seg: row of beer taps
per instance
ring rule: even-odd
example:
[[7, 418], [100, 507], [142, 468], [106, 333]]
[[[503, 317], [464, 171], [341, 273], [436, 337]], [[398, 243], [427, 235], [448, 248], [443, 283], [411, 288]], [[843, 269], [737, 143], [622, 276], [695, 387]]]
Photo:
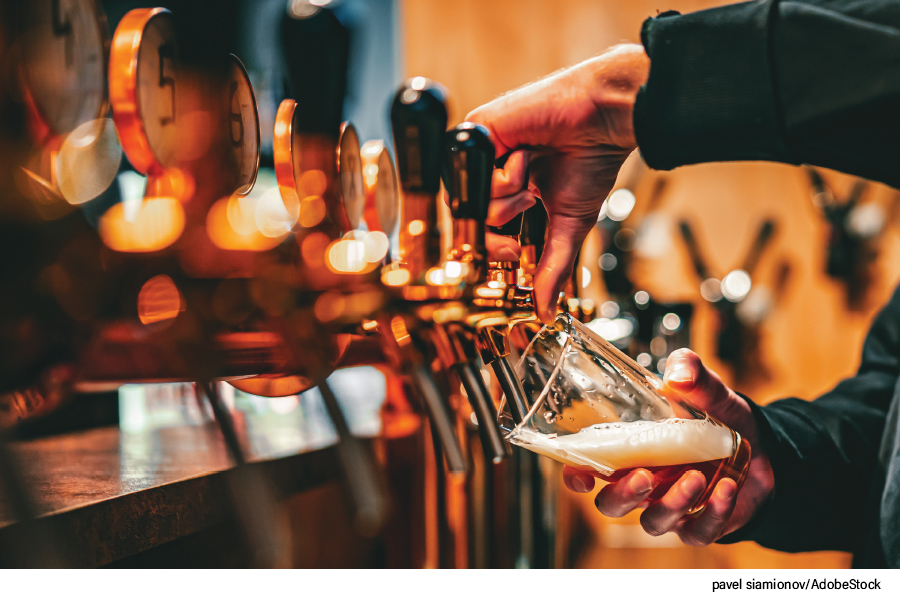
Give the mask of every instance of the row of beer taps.
[[[307, 79], [292, 82], [298, 98], [284, 100], [276, 116], [273, 154], [280, 201], [272, 243], [254, 248], [247, 237], [217, 236], [213, 214], [219, 199], [236, 220], [253, 186], [259, 163], [259, 123], [250, 80], [234, 55], [178, 56], [179, 15], [163, 9], [134, 9], [122, 19], [110, 43], [99, 7], [91, 0], [76, 0], [66, 6], [69, 28], [57, 28], [59, 3], [39, 2], [21, 8], [30, 27], [5, 26], [15, 40], [36, 36], [78, 51], [32, 56], [22, 64], [21, 96], [4, 97], [4, 108], [26, 115], [27, 131], [4, 131], [4, 149], [16, 161], [3, 180], [27, 178], [40, 186], [13, 187], [4, 199], [4, 229], [36, 232], [38, 241], [3, 257], [19, 266], [7, 281], [19, 296], [6, 304], [5, 322], [31, 323], [30, 329], [3, 327], [4, 341], [34, 350], [17, 363], [0, 365], [5, 429], [85, 392], [112, 389], [124, 383], [192, 381], [212, 411], [233, 465], [230, 492], [235, 515], [259, 565], [277, 563], [277, 525], [260, 506], [272, 505], [273, 487], [249, 469], [248, 448], [218, 390], [219, 380], [254, 395], [286, 396], [317, 387], [340, 439], [337, 447], [355, 527], [363, 534], [391, 536], [397, 506], [410, 504], [390, 487], [392, 465], [390, 448], [378, 458], [371, 442], [354, 437], [327, 378], [337, 367], [377, 364], [389, 378], [385, 420], [404, 414], [413, 425], [397, 436], [417, 439], [416, 482], [410, 492], [427, 508], [394, 547], [422, 548], [392, 566], [552, 566], [555, 559], [552, 491], [558, 483], [534, 454], [511, 448], [496, 420], [501, 397], [519, 421], [529, 408], [511, 362], [538, 326], [530, 286], [546, 227], [546, 213], [539, 204], [514, 222], [524, 255], [520, 263], [491, 263], [486, 253], [485, 228], [496, 151], [486, 128], [465, 122], [449, 130], [444, 88], [422, 77], [411, 78], [395, 93], [390, 112], [397, 171], [382, 143], [360, 144], [355, 128], [331, 109], [346, 84], [346, 40], [338, 21], [323, 8], [284, 18], [285, 48], [312, 41], [336, 63], [332, 69], [289, 68]], [[130, 165], [148, 179], [137, 215], [125, 219], [121, 202], [108, 209], [95, 226], [83, 216], [103, 192], [78, 203], [60, 187], [58, 173], [75, 130], [87, 136], [86, 146], [115, 132]], [[17, 518], [41, 526], [21, 465], [1, 443], [4, 497], [17, 499]], [[442, 245], [439, 218], [444, 182], [452, 232], [449, 248]], [[384, 244], [399, 212], [399, 257], [394, 262]], [[47, 549], [18, 555], [17, 564], [46, 564], [51, 552]], [[83, 113], [65, 120], [57, 107], [77, 103]], [[42, 76], [54, 73], [72, 86], [42, 86]], [[80, 270], [91, 274], [78, 289], [64, 285]], [[289, 51], [288, 65], [305, 55]], [[96, 79], [98, 58], [108, 67]]]

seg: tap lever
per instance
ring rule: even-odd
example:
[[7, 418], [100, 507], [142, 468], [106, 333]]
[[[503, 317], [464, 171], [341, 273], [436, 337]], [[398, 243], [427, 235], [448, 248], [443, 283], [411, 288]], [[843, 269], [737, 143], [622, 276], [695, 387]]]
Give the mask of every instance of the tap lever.
[[443, 176], [448, 191], [453, 222], [453, 244], [451, 258], [466, 263], [469, 267], [466, 279], [471, 283], [478, 283], [485, 279], [487, 272], [487, 251], [485, 241], [485, 223], [488, 214], [495, 149], [488, 130], [480, 125], [466, 122], [445, 133], [445, 150]]
[[472, 335], [457, 324], [436, 324], [434, 328], [434, 344], [442, 363], [457, 374], [465, 390], [470, 404], [477, 418], [484, 455], [493, 463], [498, 464], [507, 458], [506, 446], [496, 422], [496, 410], [478, 366], [478, 352]]
[[439, 266], [442, 261], [440, 232], [437, 225], [437, 195], [440, 190], [440, 178], [443, 135], [446, 131], [447, 115], [444, 88], [422, 77], [409, 79], [398, 91], [391, 106], [391, 122], [396, 151], [397, 168], [403, 196], [401, 207], [400, 246], [401, 262], [410, 273], [410, 282], [421, 283], [428, 269]]
[[445, 150], [443, 175], [445, 185], [450, 196], [450, 208], [454, 219], [471, 219], [483, 222], [487, 219], [493, 169], [494, 145], [486, 128], [473, 123], [465, 122], [445, 133]]
[[454, 431], [454, 427], [446, 406], [432, 377], [423, 363], [413, 364], [408, 374], [418, 395], [424, 404], [441, 446], [446, 462], [447, 470], [452, 473], [466, 473], [467, 467], [459, 441]]
[[513, 368], [505, 355], [490, 364], [497, 378], [503, 392], [512, 417], [517, 425], [523, 421], [529, 410], [524, 390]]
[[339, 439], [337, 449], [352, 502], [352, 516], [354, 527], [358, 532], [368, 536], [377, 534], [386, 520], [388, 509], [387, 495], [379, 468], [371, 451], [364, 442], [353, 435], [337, 399], [327, 382], [323, 379], [318, 386], [328, 414], [336, 429]]

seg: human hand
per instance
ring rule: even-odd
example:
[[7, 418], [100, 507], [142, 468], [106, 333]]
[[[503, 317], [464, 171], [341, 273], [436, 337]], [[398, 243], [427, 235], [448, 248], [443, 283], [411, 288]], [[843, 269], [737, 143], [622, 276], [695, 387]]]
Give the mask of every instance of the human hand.
[[[637, 92], [649, 74], [649, 59], [639, 44], [623, 44], [603, 54], [511, 92], [476, 109], [466, 119], [486, 126], [491, 132], [498, 157], [513, 151], [504, 167], [495, 171], [492, 183], [492, 200], [487, 223], [495, 226], [503, 224], [535, 203], [535, 194], [541, 198], [548, 211], [549, 231], [535, 279], [535, 296], [539, 317], [548, 324], [554, 320], [558, 295], [573, 269], [576, 252], [595, 223], [603, 202], [614, 184], [619, 168], [636, 145], [632, 122], [632, 111]], [[492, 255], [509, 255], [516, 247], [498, 236], [488, 236], [488, 246]]]
[[[672, 530], [688, 545], [706, 545], [745, 525], [774, 490], [774, 479], [770, 463], [758, 444], [756, 424], [748, 403], [723, 383], [717, 374], [703, 365], [698, 355], [686, 348], [672, 353], [666, 361], [665, 381], [669, 387], [680, 393], [693, 404], [736, 431], [750, 443], [752, 453], [748, 474], [740, 491], [735, 496], [736, 484], [732, 479], [724, 478], [718, 482], [705, 509], [697, 516], [686, 516], [687, 511], [695, 504], [706, 487], [707, 481], [699, 471], [688, 471], [658, 500], [650, 501], [640, 518], [642, 527], [651, 535], [658, 536]], [[654, 487], [659, 483], [647, 469], [636, 469], [623, 478], [602, 488], [594, 501], [600, 512], [611, 517], [620, 517], [646, 503]], [[591, 491], [595, 485], [593, 476], [566, 466], [563, 476], [565, 484], [573, 491], [583, 493]]]

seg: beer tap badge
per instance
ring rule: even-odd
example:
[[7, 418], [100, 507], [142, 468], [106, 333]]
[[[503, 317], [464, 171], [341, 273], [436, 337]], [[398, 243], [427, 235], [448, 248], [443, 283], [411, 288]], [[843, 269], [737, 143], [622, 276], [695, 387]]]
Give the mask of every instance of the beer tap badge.
[[230, 138], [230, 143], [238, 173], [238, 186], [235, 193], [240, 196], [245, 196], [250, 193], [255, 183], [259, 167], [259, 158], [260, 138], [258, 108], [250, 80], [246, 70], [240, 60], [235, 55], [229, 55], [230, 64], [228, 85], [229, 107], [228, 111]]

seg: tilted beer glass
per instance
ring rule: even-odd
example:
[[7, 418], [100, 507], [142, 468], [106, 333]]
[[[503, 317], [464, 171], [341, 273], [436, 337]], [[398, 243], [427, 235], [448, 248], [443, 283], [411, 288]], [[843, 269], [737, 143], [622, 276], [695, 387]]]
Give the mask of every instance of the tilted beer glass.
[[633, 469], [644, 468], [652, 472], [657, 485], [650, 495], [651, 500], [659, 498], [688, 470], [699, 470], [709, 483], [690, 513], [696, 513], [704, 508], [717, 482], [724, 477], [731, 477], [740, 488], [746, 475], [750, 458], [750, 445], [739, 434], [691, 404], [667, 385], [568, 314], [560, 314], [553, 325], [546, 325], [529, 344], [516, 369], [530, 407], [522, 423], [515, 424], [505, 402], [498, 417], [509, 441], [610, 482], [615, 482]]

